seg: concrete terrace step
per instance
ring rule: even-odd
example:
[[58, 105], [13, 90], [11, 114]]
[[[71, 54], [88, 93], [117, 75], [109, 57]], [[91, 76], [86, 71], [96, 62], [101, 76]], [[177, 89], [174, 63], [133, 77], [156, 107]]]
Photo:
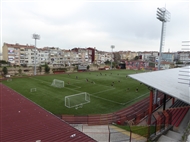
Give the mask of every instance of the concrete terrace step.
[[178, 142], [178, 140], [173, 139], [164, 135], [162, 135], [158, 140], [157, 142]]
[[180, 139], [181, 141], [182, 135], [181, 134], [173, 131], [169, 130], [167, 134], [164, 136], [167, 136], [174, 139], [179, 141]]

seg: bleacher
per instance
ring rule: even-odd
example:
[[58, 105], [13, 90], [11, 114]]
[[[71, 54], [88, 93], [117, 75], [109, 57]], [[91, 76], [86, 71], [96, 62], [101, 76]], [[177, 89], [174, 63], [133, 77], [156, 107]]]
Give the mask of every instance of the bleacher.
[[170, 108], [165, 111], [170, 114], [172, 118], [171, 119], [171, 125], [174, 125], [172, 126], [178, 127], [187, 113], [190, 107], [190, 105], [189, 105], [186, 103], [179, 100], [175, 101], [175, 103], [169, 107]]
[[170, 106], [170, 108], [174, 108], [179, 107], [190, 106], [188, 104], [180, 100], [176, 100], [174, 104]]

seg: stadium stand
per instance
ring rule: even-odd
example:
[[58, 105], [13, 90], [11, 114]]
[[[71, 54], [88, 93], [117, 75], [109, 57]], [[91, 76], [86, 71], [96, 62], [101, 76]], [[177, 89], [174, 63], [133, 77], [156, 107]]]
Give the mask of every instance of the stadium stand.
[[185, 107], [175, 108], [166, 110], [166, 112], [171, 114], [172, 118], [171, 120], [171, 124], [176, 127], [178, 127], [186, 114], [188, 111], [190, 107], [189, 105], [189, 107], [187, 106]]
[[170, 108], [174, 108], [179, 107], [190, 106], [188, 104], [180, 100], [176, 100], [174, 104], [170, 106]]

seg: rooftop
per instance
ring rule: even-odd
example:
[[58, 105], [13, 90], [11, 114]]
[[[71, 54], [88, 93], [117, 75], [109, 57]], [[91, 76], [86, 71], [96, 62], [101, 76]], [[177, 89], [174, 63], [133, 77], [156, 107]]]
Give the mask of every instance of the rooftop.
[[151, 72], [142, 73], [129, 75], [131, 77], [145, 84], [166, 94], [176, 98], [188, 104], [190, 104], [190, 66], [188, 66], [181, 68], [177, 68], [165, 70], [162, 70]]

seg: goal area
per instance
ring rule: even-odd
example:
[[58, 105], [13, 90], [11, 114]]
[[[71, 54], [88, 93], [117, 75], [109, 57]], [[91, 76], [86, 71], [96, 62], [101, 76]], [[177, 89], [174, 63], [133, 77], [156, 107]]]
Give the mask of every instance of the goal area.
[[59, 88], [63, 88], [64, 86], [64, 81], [56, 79], [54, 79], [51, 85], [52, 86]]
[[80, 106], [82, 107], [84, 104], [90, 103], [90, 94], [87, 93], [87, 92], [84, 92], [80, 93], [68, 96], [65, 96], [65, 105], [67, 108], [71, 108], [75, 107], [76, 108]]

